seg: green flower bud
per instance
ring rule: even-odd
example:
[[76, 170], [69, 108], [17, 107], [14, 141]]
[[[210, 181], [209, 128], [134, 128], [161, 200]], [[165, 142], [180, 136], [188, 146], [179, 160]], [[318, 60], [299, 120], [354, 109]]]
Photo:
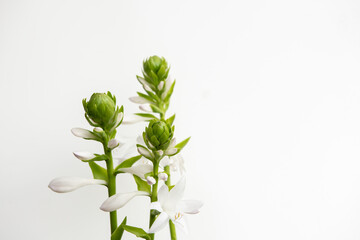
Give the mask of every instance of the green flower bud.
[[116, 100], [114, 96], [113, 97], [109, 91], [108, 94], [104, 93], [95, 93], [93, 94], [88, 102], [87, 103], [85, 98], [83, 102], [84, 107], [88, 120], [90, 119], [94, 124], [91, 125], [98, 126], [99, 126], [104, 129], [108, 129], [112, 124], [114, 120], [114, 118], [117, 113], [116, 104]]
[[170, 69], [167, 62], [166, 62], [165, 58], [161, 58], [157, 56], [152, 56], [143, 62], [143, 71], [144, 77], [147, 82], [154, 87], [154, 89], [161, 83], [159, 82], [166, 80], [167, 77]]
[[168, 124], [164, 121], [153, 119], [155, 120], [151, 120], [143, 135], [144, 139], [145, 142], [148, 147], [155, 150], [166, 150], [168, 147], [173, 136], [173, 128]]

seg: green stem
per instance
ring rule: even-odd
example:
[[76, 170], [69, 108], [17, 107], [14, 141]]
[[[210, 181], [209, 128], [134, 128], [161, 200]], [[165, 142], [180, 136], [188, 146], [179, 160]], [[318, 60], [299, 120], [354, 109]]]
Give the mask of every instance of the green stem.
[[[116, 194], [116, 178], [114, 174], [113, 160], [111, 150], [106, 147], [106, 145], [104, 145], [104, 150], [107, 157], [108, 155], [108, 160], [106, 160], [107, 171], [108, 179], [108, 196], [110, 197]], [[111, 233], [112, 233], [116, 230], [117, 226], [117, 212], [115, 211], [111, 212], [110, 213], [110, 217]]]
[[[154, 166], [153, 173], [154, 177], [156, 180], [156, 182], [152, 187], [151, 202], [155, 202], [157, 201], [157, 197], [158, 179], [158, 175], [159, 161], [157, 160], [154, 161]], [[154, 222], [156, 218], [156, 215], [152, 214], [151, 209], [150, 211], [150, 215], [149, 228], [151, 227]], [[150, 234], [151, 240], [154, 240], [155, 238], [155, 234]]]
[[[175, 226], [173, 222], [170, 219], [169, 222], [169, 226], [170, 230], [171, 240], [175, 240], [177, 239]], [[169, 168], [169, 166], [165, 166], [164, 171], [165, 169], [165, 172], [168, 176], [167, 181], [165, 182], [168, 187], [172, 186], [171, 185], [170, 166]]]

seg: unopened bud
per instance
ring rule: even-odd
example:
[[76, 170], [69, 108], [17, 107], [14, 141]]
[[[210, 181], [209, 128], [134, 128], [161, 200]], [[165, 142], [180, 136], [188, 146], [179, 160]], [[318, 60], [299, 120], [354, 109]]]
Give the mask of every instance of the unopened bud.
[[159, 172], [158, 177], [159, 179], [165, 181], [167, 181], [168, 177], [168, 175], [164, 172], [160, 173]]
[[148, 176], [147, 178], [146, 176], [147, 183], [150, 185], [152, 185], [156, 183], [156, 181], [154, 177], [150, 176]]
[[95, 132], [99, 133], [103, 132], [103, 129], [99, 127], [96, 127], [92, 130]]
[[113, 149], [119, 146], [120, 142], [118, 139], [111, 139], [108, 143], [108, 147], [109, 149]]

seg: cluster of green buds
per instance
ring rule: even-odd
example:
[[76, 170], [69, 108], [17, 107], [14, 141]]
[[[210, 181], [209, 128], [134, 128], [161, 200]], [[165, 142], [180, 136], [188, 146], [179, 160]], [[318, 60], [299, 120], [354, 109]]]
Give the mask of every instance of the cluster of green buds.
[[116, 97], [109, 92], [105, 93], [94, 93], [91, 97], [89, 101], [83, 98], [83, 105], [85, 112], [85, 117], [91, 126], [96, 127], [100, 127], [111, 136], [115, 136], [116, 132], [116, 128], [120, 125], [123, 119], [123, 107], [116, 106]]
[[174, 126], [171, 127], [167, 122], [161, 120], [157, 120], [153, 119], [155, 120], [151, 120], [148, 126], [145, 130], [143, 134], [143, 138], [148, 148], [152, 150], [166, 150], [169, 146], [172, 139], [174, 130]]
[[[171, 96], [176, 82], [169, 77], [170, 68], [165, 58], [156, 56], [151, 56], [143, 62], [143, 77], [137, 76], [138, 81], [142, 84], [143, 88], [146, 92], [146, 94], [138, 92], [138, 96], [130, 98], [130, 100], [136, 103], [141, 104], [140, 109], [146, 112], [150, 112], [159, 113], [161, 118], [164, 116], [169, 106]], [[146, 114], [139, 114], [139, 116], [144, 116], [145, 118]]]

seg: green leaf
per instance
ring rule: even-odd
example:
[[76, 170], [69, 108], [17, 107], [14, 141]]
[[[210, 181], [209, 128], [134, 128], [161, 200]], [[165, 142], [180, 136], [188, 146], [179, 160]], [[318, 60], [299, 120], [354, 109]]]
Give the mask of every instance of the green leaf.
[[164, 102], [168, 102], [173, 92], [176, 81], [174, 79], [174, 81], [171, 86], [164, 99]]
[[158, 107], [152, 104], [150, 104], [150, 108], [151, 108], [153, 112], [159, 113], [163, 113], [163, 111]]
[[104, 154], [101, 155], [97, 154], [93, 154], [97, 157], [87, 160], [80, 160], [83, 162], [90, 162], [97, 161], [108, 160], [108, 157]]
[[147, 239], [147, 240], [151, 240], [151, 239], [150, 235], [143, 230], [143, 229], [131, 226], [125, 225], [123, 227], [127, 232], [131, 233], [140, 238]]
[[135, 156], [125, 160], [115, 168], [115, 171], [117, 171], [117, 169], [124, 168], [128, 168], [130, 167], [143, 156], [141, 155], [137, 155], [139, 156]]
[[146, 118], [151, 118], [159, 120], [158, 119], [158, 118], [153, 115], [149, 113], [136, 113], [135, 115]]
[[124, 228], [122, 228], [126, 225], [127, 219], [127, 218], [126, 216], [122, 222], [112, 234], [111, 236], [111, 240], [120, 240], [122, 237], [124, 230]]
[[186, 139], [176, 145], [175, 148], [180, 149], [178, 150], [182, 150], [182, 148], [184, 148], [186, 144], [187, 144], [191, 137], [190, 137]]
[[149, 184], [145, 181], [143, 180], [139, 177], [135, 175], [133, 175], [134, 178], [137, 185], [138, 190], [140, 191], [144, 191], [149, 193], [150, 195], [151, 193], [151, 188]]
[[173, 123], [175, 119], [175, 114], [173, 115], [169, 118], [166, 120], [167, 124], [169, 124], [171, 126]]
[[89, 162], [89, 165], [91, 169], [94, 179], [99, 179], [107, 181], [108, 180], [107, 171], [106, 169], [100, 166], [94, 162]]
[[147, 95], [140, 92], [137, 92], [138, 95], [143, 98], [153, 103], [155, 103], [154, 99], [151, 97]]

